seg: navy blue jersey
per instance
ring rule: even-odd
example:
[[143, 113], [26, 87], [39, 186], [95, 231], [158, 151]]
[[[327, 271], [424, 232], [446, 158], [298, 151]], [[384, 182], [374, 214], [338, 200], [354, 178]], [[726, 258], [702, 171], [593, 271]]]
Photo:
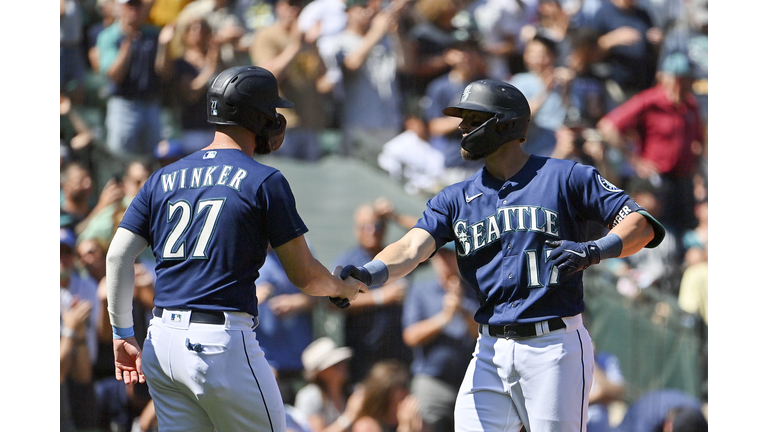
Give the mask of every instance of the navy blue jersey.
[[127, 209], [120, 226], [144, 237], [149, 243], [156, 258], [155, 306], [167, 308], [239, 311], [257, 315], [257, 303], [254, 283], [265, 260], [268, 244], [277, 247], [307, 232], [307, 228], [296, 211], [294, 197], [286, 180], [278, 170], [259, 163], [240, 150], [226, 149], [213, 151], [199, 151], [153, 173]]
[[524, 167], [507, 182], [494, 178], [484, 168], [467, 180], [448, 187], [428, 201], [426, 210], [416, 226], [429, 232], [436, 240], [438, 248], [450, 241], [455, 241], [461, 275], [476, 291], [481, 304], [475, 316], [477, 323], [497, 325], [535, 322], [550, 318], [576, 315], [584, 310], [582, 272], [563, 278], [547, 258], [552, 249], [543, 244], [547, 240], [587, 241], [590, 233], [589, 220], [608, 228], [624, 216], [623, 205], [629, 197], [600, 176], [595, 168], [570, 161], [531, 155]]

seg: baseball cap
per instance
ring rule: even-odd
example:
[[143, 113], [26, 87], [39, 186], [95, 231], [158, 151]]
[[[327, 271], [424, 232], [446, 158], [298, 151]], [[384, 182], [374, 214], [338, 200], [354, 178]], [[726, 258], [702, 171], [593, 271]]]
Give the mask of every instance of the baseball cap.
[[675, 52], [668, 55], [664, 60], [662, 64], [661, 71], [672, 76], [684, 77], [688, 77], [692, 76], [692, 71], [689, 58], [683, 53]]
[[317, 339], [307, 346], [303, 352], [301, 358], [306, 378], [311, 379], [319, 372], [352, 357], [353, 353], [352, 349], [348, 347], [338, 347], [334, 340], [328, 337], [322, 337]]

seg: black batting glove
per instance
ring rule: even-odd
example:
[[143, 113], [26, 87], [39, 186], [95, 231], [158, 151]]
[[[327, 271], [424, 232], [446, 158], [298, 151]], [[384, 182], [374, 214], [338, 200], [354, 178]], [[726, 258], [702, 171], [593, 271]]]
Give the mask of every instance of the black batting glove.
[[360, 281], [366, 285], [370, 286], [372, 282], [372, 275], [366, 268], [361, 266], [357, 267], [352, 265], [345, 266], [340, 274], [341, 279], [344, 280], [350, 276]]
[[[351, 276], [369, 286], [371, 285], [372, 277], [369, 271], [363, 267], [358, 267], [351, 265], [345, 266], [340, 274], [340, 278], [344, 280]], [[345, 309], [349, 307], [350, 303], [349, 299], [338, 297], [329, 297], [329, 299], [333, 304], [341, 309]]]
[[348, 299], [339, 297], [329, 297], [329, 300], [336, 306], [341, 309], [345, 309], [349, 307], [350, 306], [350, 302]]
[[585, 242], [577, 242], [566, 240], [558, 240], [556, 241], [548, 240], [544, 242], [546, 246], [554, 248], [550, 254], [549, 258], [558, 269], [561, 274], [567, 276], [585, 269], [590, 266], [600, 262], [600, 250], [593, 241]]

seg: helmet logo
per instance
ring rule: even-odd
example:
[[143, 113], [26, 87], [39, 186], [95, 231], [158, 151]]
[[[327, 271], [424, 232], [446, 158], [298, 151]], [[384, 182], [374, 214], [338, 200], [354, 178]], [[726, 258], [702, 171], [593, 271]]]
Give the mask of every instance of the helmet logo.
[[215, 100], [211, 100], [211, 115], [216, 116], [218, 115], [217, 106], [217, 101]]
[[464, 90], [462, 94], [460, 102], [464, 102], [468, 99], [472, 86], [472, 84], [469, 84]]

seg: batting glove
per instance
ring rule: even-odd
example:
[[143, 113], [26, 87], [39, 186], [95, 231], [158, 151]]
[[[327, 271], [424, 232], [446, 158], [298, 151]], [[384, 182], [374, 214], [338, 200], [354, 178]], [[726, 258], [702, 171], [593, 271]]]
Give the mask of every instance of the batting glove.
[[544, 242], [546, 246], [554, 248], [550, 254], [549, 258], [558, 269], [560, 273], [566, 276], [585, 269], [590, 266], [600, 262], [600, 250], [594, 241], [584, 242], [577, 242], [566, 240], [558, 240], [556, 241], [548, 240]]
[[345, 266], [340, 274], [340, 278], [343, 280], [350, 276], [360, 281], [368, 286], [370, 286], [372, 282], [372, 276], [369, 270], [362, 266], [358, 267], [351, 265]]
[[[372, 280], [372, 276], [368, 270], [363, 267], [358, 267], [351, 265], [345, 266], [340, 274], [340, 279], [345, 280], [350, 276], [370, 286]], [[329, 300], [336, 306], [342, 309], [347, 309], [350, 305], [349, 299], [338, 297], [329, 297]]]
[[350, 303], [349, 299], [338, 297], [329, 297], [329, 300], [336, 306], [341, 309], [345, 309], [349, 307]]

